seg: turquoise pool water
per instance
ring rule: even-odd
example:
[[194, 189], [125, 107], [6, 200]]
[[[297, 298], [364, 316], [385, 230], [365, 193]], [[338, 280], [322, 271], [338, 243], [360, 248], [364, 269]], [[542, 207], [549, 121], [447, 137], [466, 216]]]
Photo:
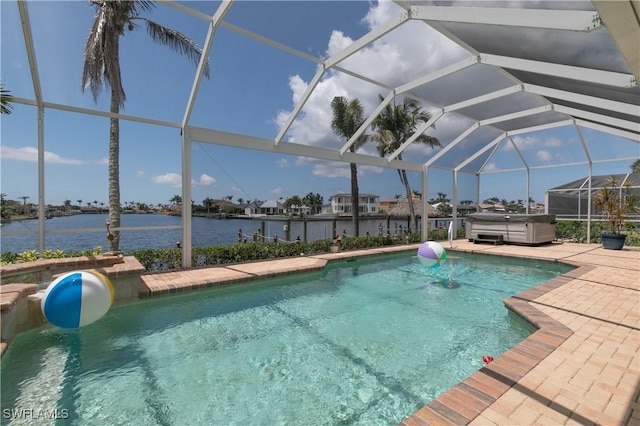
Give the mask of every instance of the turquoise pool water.
[[499, 355], [533, 332], [531, 327], [507, 312], [502, 300], [571, 269], [567, 266], [551, 263], [452, 253], [440, 269], [425, 269], [413, 254], [334, 264], [322, 272], [160, 299], [112, 309], [102, 320], [78, 330], [66, 331], [48, 326], [19, 335], [1, 361], [2, 423], [34, 424], [28, 417], [58, 417], [63, 424], [92, 425], [386, 425], [395, 424], [484, 365], [482, 355]]

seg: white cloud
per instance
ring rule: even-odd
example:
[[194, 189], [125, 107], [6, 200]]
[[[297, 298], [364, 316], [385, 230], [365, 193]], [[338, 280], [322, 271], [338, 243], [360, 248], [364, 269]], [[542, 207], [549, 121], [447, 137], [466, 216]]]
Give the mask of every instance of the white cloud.
[[140, 170], [141, 171], [137, 171], [136, 173], [136, 176], [141, 177], [145, 176], [145, 172]]
[[284, 192], [284, 188], [280, 187], [277, 187], [270, 190], [269, 193], [273, 195], [279, 196]]
[[488, 163], [487, 163], [483, 170], [483, 171], [488, 172], [495, 171], [499, 170], [499, 168], [495, 162], [490, 162]]
[[[7, 160], [13, 160], [31, 162], [38, 162], [38, 150], [34, 147], [29, 147], [15, 148], [2, 145], [0, 148], [0, 158]], [[80, 165], [95, 164], [103, 165], [108, 164], [108, 159], [88, 160], [84, 160], [62, 157], [59, 155], [49, 151], [44, 151], [44, 159], [45, 163], [50, 164]]]
[[200, 185], [207, 186], [211, 186], [216, 184], [216, 179], [212, 177], [205, 174], [202, 174], [199, 179], [198, 184]]
[[552, 155], [549, 151], [545, 150], [539, 150], [536, 154], [536, 159], [537, 159], [543, 162], [547, 162], [551, 161], [553, 157]]
[[155, 176], [151, 177], [151, 182], [158, 183], [164, 185], [168, 185], [172, 187], [180, 187], [182, 183], [182, 178], [180, 174], [170, 172], [163, 175]]
[[277, 160], [273, 163], [275, 163], [277, 167], [282, 168], [287, 168], [289, 165], [287, 160], [283, 158]]
[[[312, 176], [331, 178], [343, 178], [350, 179], [351, 175], [349, 163], [344, 163], [332, 161], [320, 160], [311, 158], [297, 157], [295, 163], [297, 167], [312, 166]], [[379, 174], [383, 173], [384, 169], [380, 167], [365, 165], [357, 165], [358, 177], [360, 178], [367, 174]]]
[[[517, 136], [513, 137], [514, 142], [520, 150], [529, 150], [534, 149], [554, 147], [558, 147], [562, 146], [565, 142], [555, 136], [545, 136], [533, 134], [534, 135], [521, 136]], [[504, 150], [514, 150], [512, 143], [508, 143], [504, 145]]]
[[323, 162], [314, 165], [313, 168], [312, 174], [319, 177], [338, 178], [350, 178], [350, 170], [348, 164], [342, 165], [336, 165], [336, 163]]
[[[152, 182], [173, 187], [181, 187], [182, 183], [182, 176], [177, 173], [170, 172], [163, 175], [154, 176], [150, 178]], [[200, 185], [205, 186], [210, 186], [215, 185], [216, 179], [203, 173], [197, 181], [193, 179], [191, 181], [192, 186]]]

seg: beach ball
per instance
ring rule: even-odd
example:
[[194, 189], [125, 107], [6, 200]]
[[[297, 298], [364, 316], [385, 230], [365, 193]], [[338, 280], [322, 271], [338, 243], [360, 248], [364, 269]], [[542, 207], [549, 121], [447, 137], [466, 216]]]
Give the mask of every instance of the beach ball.
[[433, 267], [440, 266], [446, 259], [446, 252], [444, 248], [438, 243], [433, 241], [429, 241], [422, 243], [418, 249], [417, 254], [419, 260], [421, 264], [429, 267]]
[[41, 309], [46, 319], [52, 324], [62, 328], [78, 328], [95, 322], [107, 313], [114, 300], [114, 289], [112, 284], [106, 276], [94, 271], [77, 271], [62, 275], [49, 284], [41, 301]]

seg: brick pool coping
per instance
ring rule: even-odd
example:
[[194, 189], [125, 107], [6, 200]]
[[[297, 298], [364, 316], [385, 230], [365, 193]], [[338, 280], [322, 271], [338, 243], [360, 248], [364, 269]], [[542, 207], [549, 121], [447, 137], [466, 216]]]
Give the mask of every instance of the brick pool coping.
[[391, 246], [372, 249], [294, 257], [273, 260], [221, 265], [217, 266], [167, 272], [145, 274], [141, 276], [141, 284], [139, 294], [140, 299], [194, 290], [200, 290], [246, 282], [261, 279], [304, 272], [318, 271], [323, 269], [329, 261], [336, 261], [376, 256], [386, 254], [410, 251], [415, 251], [420, 244], [414, 245]]
[[560, 346], [567, 338], [573, 334], [572, 330], [546, 315], [528, 303], [540, 296], [563, 285], [570, 280], [567, 275], [579, 276], [585, 273], [591, 267], [583, 266], [564, 275], [553, 279], [505, 300], [504, 303], [510, 310], [526, 320], [537, 328], [534, 333], [446, 392], [403, 421], [400, 425], [423, 425], [430, 424], [467, 425], [495, 402], [538, 364]]
[[605, 250], [594, 244], [558, 244], [536, 247], [478, 245], [456, 239], [451, 250], [559, 261], [578, 267], [568, 273], [505, 300], [506, 306], [536, 326], [538, 330], [514, 347], [401, 422], [402, 426], [425, 425], [517, 425], [534, 424], [625, 425], [640, 424], [640, 250], [632, 247], [619, 251]]

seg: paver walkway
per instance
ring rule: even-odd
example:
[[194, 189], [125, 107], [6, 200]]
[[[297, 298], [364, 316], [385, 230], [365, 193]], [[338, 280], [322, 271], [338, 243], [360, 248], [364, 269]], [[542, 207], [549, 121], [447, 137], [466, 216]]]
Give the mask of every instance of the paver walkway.
[[[471, 251], [501, 256], [514, 256], [567, 262], [580, 267], [573, 271], [505, 301], [507, 306], [539, 327], [537, 332], [402, 422], [403, 425], [574, 425], [640, 425], [640, 249], [626, 248], [620, 251], [605, 250], [599, 245], [559, 243], [537, 247], [474, 244], [463, 239], [443, 244], [447, 250]], [[141, 295], [146, 296], [216, 285], [284, 273], [322, 268], [327, 260], [384, 253], [391, 251], [415, 249], [420, 245], [293, 258], [143, 276]]]

